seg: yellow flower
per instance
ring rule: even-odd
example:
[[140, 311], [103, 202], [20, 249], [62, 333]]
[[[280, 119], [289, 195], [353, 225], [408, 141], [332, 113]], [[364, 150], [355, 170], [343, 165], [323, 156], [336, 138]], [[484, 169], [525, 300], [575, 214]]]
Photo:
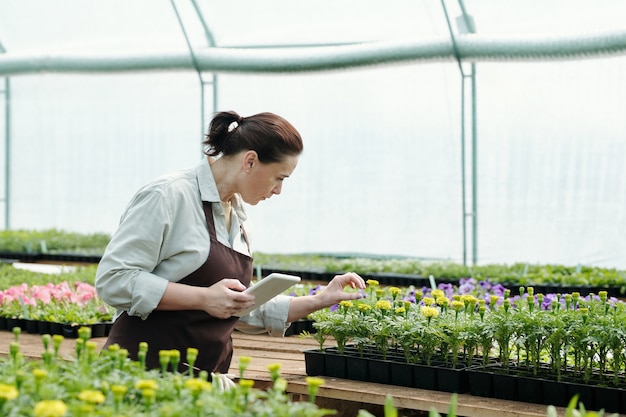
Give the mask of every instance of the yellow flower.
[[243, 388], [252, 388], [254, 384], [254, 380], [246, 379], [240, 379], [239, 381], [239, 385]]
[[240, 379], [239, 382], [239, 386], [240, 392], [247, 396], [251, 391], [254, 385], [254, 380], [246, 379]]
[[240, 356], [239, 359], [239, 364], [240, 368], [242, 366], [246, 367], [250, 364], [251, 360], [251, 357], [247, 356]]
[[369, 279], [366, 282], [366, 284], [373, 287], [378, 286], [379, 286], [379, 282], [377, 280]]
[[142, 397], [147, 400], [151, 400], [155, 398], [156, 396], [156, 392], [154, 389], [146, 388], [141, 390]]
[[67, 406], [63, 401], [59, 400], [44, 400], [35, 404], [33, 412], [35, 417], [62, 417], [66, 415], [67, 411]]
[[402, 292], [402, 290], [400, 288], [396, 287], [389, 287], [388, 292], [389, 290], [389, 294], [393, 297], [395, 297], [401, 294]]
[[375, 306], [377, 309], [384, 310], [389, 310], [391, 309], [391, 305], [390, 301], [386, 300], [380, 300], [376, 302]]
[[43, 380], [47, 375], [49, 373], [44, 369], [36, 368], [38, 369], [33, 369], [32, 373], [36, 380], [39, 381]]
[[461, 296], [461, 300], [464, 304], [466, 306], [477, 303], [477, 298], [470, 294], [465, 294]]
[[431, 291], [432, 298], [436, 299], [439, 297], [443, 297], [445, 296], [445, 292], [443, 290], [439, 289], [435, 289]]
[[[443, 296], [436, 298], [436, 304], [443, 307], [447, 307], [449, 305], [449, 301], [450, 301], [447, 297]], [[454, 301], [453, 304], [454, 306]]]
[[202, 391], [211, 391], [213, 385], [207, 381], [203, 379], [197, 378], [192, 378], [191, 379], [187, 379], [184, 383], [187, 389], [195, 393], [198, 393]]
[[197, 348], [188, 347], [187, 350], [186, 354], [187, 360], [189, 363], [194, 362], [197, 358], [199, 352]]
[[454, 310], [454, 311], [459, 312], [463, 310], [464, 308], [464, 303], [460, 301], [456, 301], [456, 300], [452, 302], [452, 306]]
[[135, 388], [139, 390], [143, 390], [148, 389], [156, 390], [158, 389], [158, 385], [156, 381], [154, 380], [149, 380], [139, 379], [135, 384]]
[[490, 295], [490, 304], [491, 306], [495, 306], [499, 300], [499, 296], [497, 295]]
[[371, 306], [367, 304], [363, 303], [358, 303], [357, 308], [358, 310], [362, 312], [366, 312], [370, 310], [371, 310]]
[[308, 386], [317, 387], [324, 385], [325, 381], [324, 379], [317, 377], [306, 377], [305, 379], [307, 383]]
[[85, 402], [93, 404], [100, 404], [105, 401], [105, 397], [101, 391], [95, 390], [82, 390], [78, 396], [78, 399]]
[[426, 306], [431, 306], [435, 303], [435, 299], [431, 297], [424, 297], [423, 301]]
[[340, 306], [345, 308], [349, 308], [353, 307], [353, 305], [352, 301], [348, 300], [341, 300], [339, 304]]
[[406, 311], [407, 310], [403, 307], [398, 307], [395, 309], [395, 313], [401, 315], [403, 315]]
[[19, 394], [17, 389], [12, 385], [9, 385], [0, 383], [0, 400], [11, 400], [17, 398]]
[[431, 318], [438, 317], [439, 313], [439, 311], [437, 308], [433, 307], [426, 306], [422, 306], [421, 309], [421, 314], [426, 318]]
[[268, 364], [267, 367], [270, 372], [278, 372], [281, 368], [281, 364], [279, 363], [271, 363], [273, 364]]
[[127, 391], [127, 387], [123, 385], [116, 384], [111, 386], [111, 390], [113, 393], [114, 397], [117, 401], [121, 401]]

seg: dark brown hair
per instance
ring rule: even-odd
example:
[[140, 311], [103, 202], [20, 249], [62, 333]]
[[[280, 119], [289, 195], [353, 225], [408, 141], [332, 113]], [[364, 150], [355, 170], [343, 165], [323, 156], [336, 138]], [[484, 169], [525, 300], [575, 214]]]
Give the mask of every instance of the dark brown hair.
[[210, 123], [207, 135], [204, 142], [206, 155], [213, 156], [221, 154], [225, 156], [233, 155], [242, 151], [255, 150], [261, 163], [269, 163], [280, 162], [287, 156], [299, 155], [303, 150], [302, 138], [293, 125], [283, 118], [275, 114], [267, 112], [255, 114], [244, 118], [234, 111], [225, 111], [216, 113]]

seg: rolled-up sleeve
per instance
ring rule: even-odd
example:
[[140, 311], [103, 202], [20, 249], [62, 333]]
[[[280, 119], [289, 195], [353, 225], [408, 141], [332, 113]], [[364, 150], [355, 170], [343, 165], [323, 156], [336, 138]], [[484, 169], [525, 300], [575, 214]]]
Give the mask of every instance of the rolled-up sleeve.
[[292, 297], [280, 294], [269, 301], [240, 319], [236, 328], [243, 332], [253, 334], [268, 333], [272, 336], [279, 337], [284, 336], [285, 331], [290, 324], [287, 320], [290, 304]]
[[162, 245], [167, 228], [168, 210], [159, 192], [150, 192], [137, 195], [121, 220], [118, 230], [111, 240], [99, 264], [96, 274], [95, 284], [99, 297], [108, 304], [120, 311], [127, 310], [129, 315], [135, 315], [144, 319], [158, 306], [169, 280], [151, 273], [158, 263]]

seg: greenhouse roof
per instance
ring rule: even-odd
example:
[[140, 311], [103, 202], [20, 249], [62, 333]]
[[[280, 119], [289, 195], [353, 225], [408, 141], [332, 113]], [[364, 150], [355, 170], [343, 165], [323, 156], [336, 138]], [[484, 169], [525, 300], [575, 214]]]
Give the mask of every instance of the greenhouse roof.
[[120, 1], [96, 2], [73, 0], [23, 2], [8, 0], [0, 4], [0, 41], [6, 53], [0, 57], [0, 72], [5, 75], [42, 71], [111, 71], [194, 68], [213, 71], [265, 72], [308, 71], [399, 62], [434, 61], [461, 59], [475, 61], [493, 60], [500, 61], [568, 59], [610, 54], [623, 54], [626, 49], [626, 31], [622, 20], [626, 6], [620, 0], [582, 1], [529, 1], [503, 2], [494, 0], [466, 1], [391, 1], [383, 3], [371, 1], [322, 1], [314, 2], [274, 1], [252, 2], [230, 1]]
[[387, 1], [201, 0], [1, 0], [0, 5], [0, 115], [1, 205], [4, 228], [57, 228], [83, 232], [113, 232], [124, 208], [136, 190], [154, 177], [196, 163], [210, 115], [217, 110], [237, 110], [242, 116], [270, 110], [291, 120], [305, 139], [305, 152], [281, 197], [248, 209], [255, 226], [255, 250], [266, 252], [366, 253], [479, 262], [536, 262], [626, 267], [626, 139], [626, 3], [622, 0], [391, 0]]

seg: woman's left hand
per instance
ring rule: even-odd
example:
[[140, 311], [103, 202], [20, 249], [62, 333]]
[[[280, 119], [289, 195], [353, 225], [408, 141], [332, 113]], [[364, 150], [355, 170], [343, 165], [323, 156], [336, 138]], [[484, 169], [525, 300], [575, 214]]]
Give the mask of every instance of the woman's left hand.
[[316, 295], [323, 299], [323, 304], [327, 307], [344, 300], [353, 300], [362, 298], [363, 294], [359, 291], [345, 291], [344, 289], [349, 286], [354, 289], [364, 290], [366, 286], [365, 281], [357, 274], [353, 272], [349, 272], [344, 274], [335, 276], [329, 283], [324, 290]]
[[354, 300], [362, 298], [365, 295], [360, 291], [345, 291], [346, 286], [355, 289], [362, 290], [366, 287], [365, 282], [357, 273], [349, 272], [344, 274], [335, 276], [323, 290], [314, 295], [292, 297], [290, 301], [290, 305], [287, 322], [291, 322], [305, 317], [312, 312], [324, 308], [329, 307], [344, 300]]

